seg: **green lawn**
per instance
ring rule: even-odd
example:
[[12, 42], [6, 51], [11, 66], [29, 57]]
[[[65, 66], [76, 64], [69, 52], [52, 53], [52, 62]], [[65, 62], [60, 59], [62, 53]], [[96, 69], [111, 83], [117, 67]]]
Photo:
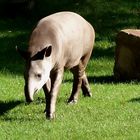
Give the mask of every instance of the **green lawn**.
[[[19, 56], [15, 50], [15, 46], [18, 46], [22, 48], [26, 48], [28, 43], [28, 39], [33, 27], [36, 23], [36, 19], [31, 20], [22, 18], [15, 18], [14, 20], [7, 18], [0, 19], [0, 140], [22, 140], [26, 139], [35, 140], [75, 140], [100, 140], [104, 139], [111, 140], [136, 140], [140, 139], [140, 89], [139, 82], [135, 81], [121, 82], [113, 80], [114, 53], [115, 43], [115, 36], [117, 31], [126, 27], [130, 28], [134, 27], [138, 27], [139, 20], [135, 14], [139, 14], [137, 10], [137, 4], [140, 4], [138, 1], [134, 4], [128, 0], [125, 0], [129, 3], [122, 2], [123, 6], [120, 6], [120, 13], [118, 9], [111, 12], [107, 9], [106, 12], [102, 11], [103, 5], [98, 5], [100, 9], [97, 13], [96, 19], [99, 18], [103, 20], [103, 22], [99, 21], [93, 21], [94, 17], [87, 11], [87, 15], [84, 15], [84, 10], [80, 13], [89, 20], [95, 28], [96, 32], [96, 41], [93, 54], [86, 70], [90, 84], [91, 90], [93, 95], [92, 98], [84, 98], [81, 93], [77, 105], [68, 105], [66, 102], [70, 94], [72, 83], [72, 74], [68, 71], [65, 72], [64, 78], [57, 101], [56, 110], [56, 119], [51, 121], [45, 119], [45, 115], [43, 112], [45, 108], [45, 101], [43, 92], [41, 90], [35, 97], [35, 101], [28, 106], [25, 102], [23, 90], [24, 84], [23, 76], [24, 64], [23, 59]], [[113, 20], [114, 16], [112, 15], [115, 11], [117, 19]], [[123, 16], [123, 12], [128, 15], [128, 17]], [[109, 4], [105, 3], [105, 6], [110, 6]], [[117, 3], [112, 2], [113, 6]], [[128, 8], [123, 7], [124, 5]]]

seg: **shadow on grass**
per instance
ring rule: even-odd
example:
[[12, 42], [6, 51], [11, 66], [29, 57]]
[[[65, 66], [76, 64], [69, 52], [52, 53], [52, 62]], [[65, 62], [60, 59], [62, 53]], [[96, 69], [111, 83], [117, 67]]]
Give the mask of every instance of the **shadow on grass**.
[[[110, 84], [110, 83], [114, 84], [125, 83], [123, 84], [127, 83], [125, 84], [129, 83], [133, 83], [131, 82], [138, 84], [140, 83], [140, 81], [138, 80], [124, 80], [126, 79], [122, 80], [124, 79], [120, 80], [116, 80], [113, 75], [107, 75], [105, 76], [88, 76], [88, 79], [89, 83], [93, 83], [104, 84]], [[73, 82], [73, 79], [65, 79], [63, 82], [65, 83], [66, 82]]]
[[140, 103], [140, 97], [136, 97], [138, 98], [133, 98], [127, 102], [137, 103], [135, 102]]
[[95, 60], [93, 59], [100, 58], [107, 58], [111, 59], [114, 58], [114, 50], [115, 46], [114, 46], [107, 48], [99, 47], [95, 47], [93, 50], [93, 51], [92, 55], [90, 59]]
[[3, 49], [1, 50], [0, 51], [0, 71], [11, 73], [20, 74], [21, 72], [22, 69], [23, 71], [23, 64], [24, 60], [21, 58], [20, 57], [16, 51], [15, 47], [16, 45], [15, 40], [17, 39], [13, 38], [8, 38], [4, 37], [6, 38], [0, 38], [0, 42], [1, 42], [0, 44]]
[[[23, 73], [23, 67], [24, 61], [16, 51], [16, 45], [24, 50], [24, 48], [27, 48], [27, 45], [30, 32], [32, 25], [29, 25], [32, 23], [30, 23], [25, 19], [18, 19], [18, 18], [13, 20], [11, 19], [6, 18], [4, 19], [0, 19], [0, 45], [1, 49], [0, 50], [0, 71], [5, 72], [5, 71], [9, 73], [15, 74], [19, 74]], [[23, 27], [23, 23], [28, 23], [24, 26]]]
[[6, 113], [14, 108], [24, 102], [22, 101], [16, 100], [18, 101], [10, 101], [8, 102], [0, 101], [0, 116], [4, 115]]
[[89, 76], [88, 79], [89, 82], [92, 83], [116, 83], [115, 78], [114, 80], [114, 76]]
[[89, 82], [98, 83], [102, 84], [103, 83], [113, 83], [114, 84], [125, 83], [123, 84], [127, 83], [125, 84], [130, 83], [136, 83], [136, 84], [140, 83], [140, 81], [136, 79], [130, 80], [132, 79], [128, 80], [130, 79], [126, 80], [128, 79], [117, 79], [113, 76], [115, 75], [108, 75], [104, 76], [89, 76], [88, 78]]

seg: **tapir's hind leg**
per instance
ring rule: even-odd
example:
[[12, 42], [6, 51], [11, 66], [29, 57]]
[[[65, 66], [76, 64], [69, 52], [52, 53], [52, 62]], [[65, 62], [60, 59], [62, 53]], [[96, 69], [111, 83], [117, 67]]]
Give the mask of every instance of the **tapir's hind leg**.
[[[91, 55], [91, 53], [88, 53], [88, 54], [82, 57], [81, 60], [82, 63], [84, 67], [84, 72], [82, 78], [82, 83], [81, 88], [84, 96], [87, 96], [91, 97], [92, 95], [91, 91], [90, 93], [90, 88], [89, 84], [85, 71], [86, 67]], [[91, 52], [92, 52], [92, 51], [91, 50]]]
[[84, 74], [82, 78], [82, 87], [81, 85], [82, 91], [84, 96], [88, 96], [91, 97], [92, 95], [91, 91], [90, 93], [90, 88], [87, 77], [84, 71]]
[[81, 88], [84, 96], [88, 96], [91, 97], [92, 95], [90, 91], [89, 85], [86, 74], [85, 73], [85, 69], [89, 60], [92, 50], [91, 52], [83, 56], [80, 61], [78, 65], [72, 68], [71, 70], [74, 76], [74, 79], [72, 92], [70, 97], [68, 101], [68, 103], [73, 103], [77, 102], [79, 93], [79, 91]]
[[79, 65], [76, 66], [71, 69], [71, 71], [73, 74], [74, 78], [72, 92], [70, 97], [68, 101], [68, 103], [76, 103], [78, 99], [79, 91], [81, 88], [82, 82], [82, 78], [84, 70], [84, 67], [82, 63], [81, 64], [81, 60], [79, 64]]

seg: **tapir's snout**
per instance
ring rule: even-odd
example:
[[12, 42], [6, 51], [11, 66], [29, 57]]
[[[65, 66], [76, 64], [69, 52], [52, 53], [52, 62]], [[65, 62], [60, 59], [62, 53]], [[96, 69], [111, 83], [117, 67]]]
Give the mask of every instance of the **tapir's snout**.
[[26, 95], [25, 93], [26, 101], [27, 103], [31, 103], [33, 100], [30, 98], [26, 96]]
[[29, 103], [33, 101], [33, 96], [31, 97], [29, 92], [28, 87], [29, 86], [25, 85], [24, 90], [26, 102]]

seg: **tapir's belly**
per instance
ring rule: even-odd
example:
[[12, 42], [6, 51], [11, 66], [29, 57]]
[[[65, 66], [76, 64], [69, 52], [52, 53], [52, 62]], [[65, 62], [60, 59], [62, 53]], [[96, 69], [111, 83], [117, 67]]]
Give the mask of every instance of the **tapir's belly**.
[[68, 47], [66, 52], [65, 52], [63, 60], [64, 60], [64, 67], [68, 69], [69, 69], [79, 64], [80, 61], [83, 55], [83, 46], [78, 45], [80, 46], [76, 45], [78, 46], [71, 48], [73, 49], [68, 49]]
[[75, 66], [79, 64], [80, 60], [80, 56], [79, 58], [73, 59], [68, 59], [66, 62], [64, 67], [68, 69], [70, 69]]

